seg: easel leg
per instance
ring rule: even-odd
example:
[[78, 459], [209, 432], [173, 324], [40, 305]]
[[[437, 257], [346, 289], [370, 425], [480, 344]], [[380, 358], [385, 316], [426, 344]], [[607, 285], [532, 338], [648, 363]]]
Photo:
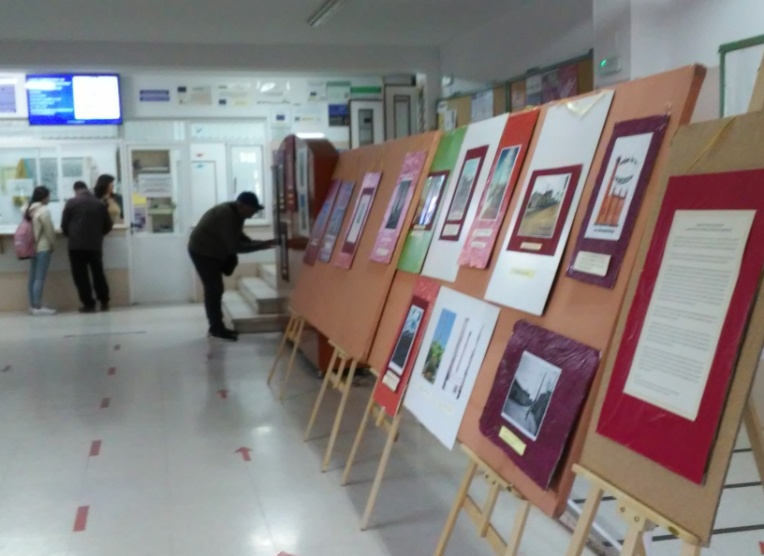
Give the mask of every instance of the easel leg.
[[292, 350], [285, 373], [283, 381], [280, 388], [279, 400], [282, 401], [284, 397], [286, 388], [291, 376], [294, 366], [295, 358], [298, 351], [304, 327], [305, 321], [304, 319], [300, 318], [293, 336], [293, 343]]
[[760, 478], [764, 481], [764, 438], [760, 420], [755, 407], [750, 397], [744, 411], [744, 421], [745, 425]]
[[478, 526], [478, 533], [481, 538], [485, 538], [491, 525], [491, 518], [497, 502], [500, 491], [499, 483], [493, 483], [490, 489], [484, 505], [482, 522]]
[[337, 411], [322, 466], [323, 473], [328, 469], [335, 442], [338, 435], [342, 419], [352, 385], [357, 365], [357, 361], [353, 359], [346, 379], [346, 383], [342, 390], [342, 395], [339, 407]]
[[[335, 349], [324, 377], [319, 393], [315, 402], [309, 422], [304, 435], [304, 440], [307, 441], [314, 425], [324, 396], [330, 382], [333, 371], [339, 357], [339, 350]], [[344, 359], [343, 361], [343, 369], [344, 367]]]
[[701, 547], [699, 546], [686, 543], [682, 543], [682, 546], [680, 556], [701, 556]]
[[387, 467], [393, 446], [396, 440], [403, 413], [399, 412], [392, 422], [383, 452], [370, 493], [361, 523], [361, 530], [366, 530], [373, 512], [379, 492], [382, 480]]
[[566, 556], [581, 556], [586, 546], [589, 533], [593, 526], [604, 492], [599, 486], [592, 486], [590, 490], [578, 521], [569, 547]]
[[432, 556], [443, 556], [446, 548], [454, 529], [460, 512], [468, 495], [471, 484], [478, 467], [477, 463], [471, 459], [468, 468], [463, 478], [448, 517], [437, 546]]
[[357, 434], [347, 462], [341, 479], [341, 485], [343, 486], [347, 485], [352, 467], [361, 444], [370, 418], [374, 408], [373, 389], [370, 397]]
[[293, 314], [290, 318], [285, 331], [283, 335], [272, 366], [267, 379], [267, 383], [269, 386], [276, 372], [281, 357], [295, 322], [298, 317]]
[[531, 510], [531, 505], [529, 501], [524, 499], [520, 501], [520, 506], [517, 511], [513, 528], [507, 544], [507, 549], [504, 556], [518, 556], [524, 530]]

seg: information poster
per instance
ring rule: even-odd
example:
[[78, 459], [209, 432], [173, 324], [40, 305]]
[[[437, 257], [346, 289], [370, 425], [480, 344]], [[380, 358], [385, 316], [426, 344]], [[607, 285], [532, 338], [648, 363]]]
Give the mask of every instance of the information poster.
[[759, 194], [764, 171], [754, 171], [675, 177], [670, 180], [637, 289], [631, 306], [597, 429], [599, 433], [643, 455], [691, 481], [701, 485], [725, 403], [729, 384], [764, 264], [764, 198]]

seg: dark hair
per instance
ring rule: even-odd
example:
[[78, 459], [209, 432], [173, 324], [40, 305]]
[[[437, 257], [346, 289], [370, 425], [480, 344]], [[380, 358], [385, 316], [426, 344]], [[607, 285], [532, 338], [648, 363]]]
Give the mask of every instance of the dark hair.
[[30, 209], [33, 204], [41, 202], [50, 196], [50, 190], [45, 186], [38, 186], [34, 188], [28, 207], [25, 212], [25, 220], [31, 221], [32, 218], [30, 213]]
[[87, 190], [88, 188], [87, 184], [85, 182], [81, 181], [76, 181], [73, 185], [73, 190], [76, 191], [83, 190]]
[[115, 180], [114, 176], [106, 174], [103, 174], [98, 177], [95, 185], [93, 189], [93, 192], [96, 198], [102, 199], [106, 196], [108, 189], [109, 185], [113, 183]]

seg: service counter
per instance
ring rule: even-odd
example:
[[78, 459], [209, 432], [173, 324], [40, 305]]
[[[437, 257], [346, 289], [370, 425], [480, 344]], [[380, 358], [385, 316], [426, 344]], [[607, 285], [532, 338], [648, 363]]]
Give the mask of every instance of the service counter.
[[[13, 236], [17, 226], [0, 226], [0, 312], [18, 312], [28, 310], [28, 277], [30, 261], [16, 259], [13, 244]], [[115, 307], [129, 305], [129, 281], [128, 228], [123, 225], [117, 225], [104, 240], [104, 265], [111, 292], [111, 305]], [[44, 290], [44, 305], [62, 311], [75, 310], [81, 305], [71, 276], [66, 239], [59, 232]]]

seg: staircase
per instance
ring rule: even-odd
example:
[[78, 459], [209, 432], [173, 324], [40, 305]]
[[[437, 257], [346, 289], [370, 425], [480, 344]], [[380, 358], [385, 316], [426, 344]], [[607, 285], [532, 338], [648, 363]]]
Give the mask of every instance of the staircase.
[[223, 298], [224, 315], [234, 330], [240, 333], [256, 333], [280, 331], [284, 330], [289, 319], [287, 308], [287, 298], [280, 296], [277, 287], [276, 264], [259, 264], [257, 276], [241, 278], [238, 284], [238, 289], [225, 292]]

